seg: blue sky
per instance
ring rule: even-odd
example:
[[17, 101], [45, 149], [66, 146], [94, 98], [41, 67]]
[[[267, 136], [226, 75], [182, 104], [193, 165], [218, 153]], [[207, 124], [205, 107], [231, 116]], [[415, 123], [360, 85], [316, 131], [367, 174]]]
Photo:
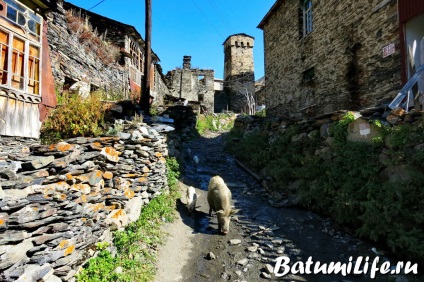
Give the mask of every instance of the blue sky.
[[[245, 33], [255, 38], [254, 54], [255, 78], [258, 79], [264, 75], [264, 69], [263, 32], [257, 26], [276, 0], [158, 0], [157, 0], [152, 0], [152, 49], [160, 58], [164, 74], [171, 70], [182, 66], [183, 56], [188, 55], [192, 56], [192, 67], [197, 67], [203, 69], [214, 69], [216, 78], [223, 78], [224, 60], [223, 43], [228, 36], [238, 33]], [[134, 26], [144, 38], [145, 30], [144, 25], [145, 1], [140, 0], [94, 0], [67, 0], [73, 4], [91, 11], [109, 18]], [[101, 3], [93, 8], [97, 3]]]

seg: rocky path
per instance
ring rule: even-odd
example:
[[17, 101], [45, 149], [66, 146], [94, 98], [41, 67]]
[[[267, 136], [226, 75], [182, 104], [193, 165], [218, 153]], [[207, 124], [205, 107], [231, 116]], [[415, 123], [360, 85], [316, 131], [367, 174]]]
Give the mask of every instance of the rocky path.
[[[336, 275], [312, 274], [308, 275], [294, 274], [277, 277], [273, 273], [276, 257], [288, 257], [292, 264], [297, 261], [306, 263], [309, 257], [315, 262], [327, 263], [334, 262], [348, 263], [350, 256], [354, 262], [358, 257], [369, 258], [370, 264], [378, 255], [376, 248], [333, 228], [331, 221], [308, 211], [291, 208], [275, 208], [270, 205], [270, 197], [257, 181], [237, 165], [232, 157], [223, 152], [223, 135], [209, 133], [208, 135], [184, 145], [184, 151], [190, 147], [192, 154], [186, 163], [180, 185], [183, 192], [188, 185], [195, 187], [199, 196], [196, 214], [190, 217], [183, 203], [179, 203], [177, 221], [164, 227], [169, 234], [169, 240], [159, 249], [157, 282], [182, 281], [304, 281], [408, 281], [406, 277], [377, 274], [375, 280], [364, 274]], [[209, 179], [215, 175], [220, 175], [232, 191], [235, 206], [242, 211], [231, 221], [229, 234], [225, 236], [217, 234], [217, 223], [216, 216], [209, 217], [206, 192]], [[200, 161], [197, 167], [192, 160], [193, 155], [198, 155]], [[366, 263], [362, 263], [358, 269], [363, 269]], [[380, 255], [380, 261], [386, 259]], [[282, 267], [279, 273], [284, 272]]]

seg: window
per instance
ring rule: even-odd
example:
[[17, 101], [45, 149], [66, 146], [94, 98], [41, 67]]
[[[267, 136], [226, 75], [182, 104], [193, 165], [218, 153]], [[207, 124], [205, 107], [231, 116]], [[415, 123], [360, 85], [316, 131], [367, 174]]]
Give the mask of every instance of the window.
[[24, 89], [24, 55], [25, 43], [24, 41], [19, 39], [20, 38], [13, 38], [13, 42], [12, 63], [12, 87], [23, 91]]
[[40, 94], [40, 70], [41, 66], [40, 62], [41, 48], [29, 41], [13, 33], [9, 33], [0, 29], [0, 45], [1, 49], [0, 58], [0, 85], [4, 85], [23, 92], [36, 95]]
[[203, 102], [204, 100], [204, 94], [198, 94], [198, 100], [199, 102]]
[[92, 84], [90, 84], [90, 93], [94, 92], [100, 89], [100, 87], [96, 85]]
[[3, 31], [0, 30], [0, 45], [1, 49], [0, 58], [0, 84], [3, 85], [7, 84], [8, 64], [8, 43], [9, 37], [7, 33]]
[[204, 85], [206, 83], [205, 78], [205, 76], [203, 75], [199, 75], [198, 78], [199, 83]]
[[137, 44], [131, 40], [130, 41], [130, 53], [132, 57], [132, 65], [138, 69], [138, 70], [142, 71], [143, 65], [143, 57], [141, 52]]
[[41, 29], [41, 24], [42, 18], [38, 15], [37, 15], [32, 11], [28, 9], [15, 0], [3, 0], [6, 4], [6, 17], [8, 20], [22, 28], [24, 31], [29, 33], [36, 41], [40, 41]]
[[28, 68], [28, 92], [32, 94], [37, 94], [39, 93], [40, 75], [39, 70], [40, 72], [40, 51], [38, 47], [31, 45], [29, 45], [29, 49]]
[[309, 34], [313, 29], [312, 5], [312, 0], [301, 0], [300, 18], [299, 22], [300, 26], [300, 37], [302, 38]]
[[305, 85], [313, 85], [314, 83], [315, 75], [315, 71], [314, 67], [312, 67], [307, 70], [303, 72], [302, 77], [302, 84]]

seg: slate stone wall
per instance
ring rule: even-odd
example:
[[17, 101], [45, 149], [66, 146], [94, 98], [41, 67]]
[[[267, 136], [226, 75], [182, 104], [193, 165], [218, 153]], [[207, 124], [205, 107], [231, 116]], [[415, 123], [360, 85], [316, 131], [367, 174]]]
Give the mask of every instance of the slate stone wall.
[[[95, 29], [103, 31], [99, 36], [107, 36], [105, 41], [110, 42], [108, 46], [112, 49], [116, 49], [116, 61], [106, 65], [98, 56], [99, 51], [92, 48], [86, 44], [80, 42], [80, 31], [75, 33], [69, 29], [65, 13], [65, 8], [72, 11], [77, 8], [71, 4], [58, 2], [57, 10], [51, 12], [49, 17], [48, 38], [53, 74], [56, 86], [58, 91], [65, 90], [69, 90], [86, 98], [93, 90], [99, 89], [108, 94], [108, 98], [122, 98], [129, 99], [133, 98], [130, 92], [130, 74], [131, 58], [122, 56], [119, 50], [126, 50], [127, 56], [130, 49], [130, 41], [136, 44], [138, 44], [134, 34], [130, 35], [126, 34], [127, 30], [126, 25], [112, 20], [105, 22], [103, 17], [92, 18], [86, 15], [90, 21], [101, 21], [95, 25], [91, 22]], [[152, 67], [152, 80], [151, 94], [154, 98], [153, 104], [162, 105], [164, 96], [170, 93], [165, 82], [161, 66], [156, 63]], [[141, 84], [142, 78], [142, 73], [138, 72], [138, 79], [131, 78], [136, 82]], [[153, 60], [158, 60], [157, 56], [153, 52]], [[77, 11], [73, 13], [79, 15]]]
[[[331, 1], [313, 1], [313, 31], [303, 38], [299, 34], [299, 9], [301, 0], [288, 0], [277, 9], [263, 26], [264, 36], [267, 115], [279, 117], [289, 116], [307, 107], [314, 114], [328, 113], [338, 109], [346, 109], [353, 110], [368, 106], [372, 106], [383, 99], [395, 96], [401, 87], [401, 65], [399, 33], [399, 26], [397, 18], [397, 1], [365, 0]], [[396, 53], [383, 58], [382, 48], [392, 43], [396, 44]]]
[[125, 131], [119, 133], [119, 137], [89, 138], [75, 138], [51, 145], [40, 145], [35, 139], [28, 145], [28, 139], [23, 140], [9, 137], [0, 137], [0, 281], [15, 281], [26, 277], [27, 281], [73, 281], [79, 267], [94, 254], [95, 243], [101, 241], [112, 242], [111, 231], [123, 228], [129, 223], [138, 219], [142, 206], [148, 204], [151, 199], [167, 190], [165, 158], [168, 154], [167, 137], [145, 124], [135, 124], [122, 121]]
[[58, 87], [68, 83], [73, 84], [78, 82], [76, 91], [82, 93], [89, 93], [92, 88], [100, 88], [109, 93], [125, 93], [129, 95], [129, 84], [128, 71], [122, 66], [117, 63], [113, 63], [106, 65], [96, 56], [96, 51], [91, 49], [79, 42], [78, 35], [68, 29], [64, 10], [61, 4], [57, 4], [57, 10], [51, 12], [48, 23], [48, 37], [53, 75], [55, 83]]

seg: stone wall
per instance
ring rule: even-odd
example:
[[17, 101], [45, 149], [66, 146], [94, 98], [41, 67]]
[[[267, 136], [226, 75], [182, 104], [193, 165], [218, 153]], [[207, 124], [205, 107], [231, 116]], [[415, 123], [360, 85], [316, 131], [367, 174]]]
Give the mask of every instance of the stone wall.
[[225, 92], [228, 93], [229, 101], [229, 109], [237, 113], [246, 113], [250, 114], [248, 107], [248, 101], [246, 95], [247, 92], [250, 96], [255, 94], [255, 90], [254, 73], [252, 72], [247, 72], [245, 73], [241, 73], [238, 75], [234, 75], [229, 78], [225, 81]]
[[104, 64], [97, 55], [96, 51], [79, 42], [78, 34], [71, 31], [68, 27], [65, 15], [65, 11], [59, 2], [56, 10], [51, 12], [48, 24], [48, 40], [50, 47], [50, 52], [53, 75], [57, 88], [67, 84], [65, 87], [73, 86], [76, 92], [86, 96], [94, 89], [100, 88], [109, 93], [124, 93], [129, 94], [128, 91], [129, 86], [128, 73], [123, 67], [117, 63]]
[[[137, 34], [133, 27], [111, 20], [105, 22], [105, 18], [99, 15], [93, 18], [91, 13], [87, 16], [88, 11], [77, 12], [79, 8], [67, 2], [58, 2], [57, 10], [51, 13], [49, 22], [48, 37], [52, 62], [52, 69], [55, 82], [59, 90], [68, 90], [79, 94], [85, 97], [93, 90], [99, 89], [108, 94], [108, 98], [134, 98], [130, 93], [130, 79], [140, 87], [143, 75], [141, 71], [136, 71], [129, 56], [130, 42], [139, 46], [137, 42], [143, 39], [137, 39]], [[103, 34], [99, 34], [99, 38], [106, 35], [110, 49], [116, 49], [116, 62], [105, 64], [98, 56], [99, 51], [85, 43], [81, 43], [81, 31], [74, 32], [69, 29], [66, 17], [66, 11], [72, 11], [78, 16], [82, 12], [81, 17], [87, 17], [98, 32]], [[154, 98], [154, 104], [162, 105], [164, 96], [169, 93], [160, 64], [156, 64], [158, 60], [157, 55], [153, 53], [154, 64], [152, 68], [151, 94]], [[119, 50], [128, 50], [121, 54]], [[94, 24], [97, 19], [98, 25]], [[125, 53], [127, 56], [120, 56]]]
[[[314, 114], [327, 113], [341, 108], [354, 110], [366, 106], [370, 106], [385, 98], [394, 97], [401, 87], [401, 64], [397, 15], [397, 0], [386, 1], [380, 8], [376, 9], [381, 0], [313, 1], [313, 31], [303, 38], [299, 37], [299, 0], [288, 0], [281, 4], [261, 27], [264, 31], [265, 64], [267, 112], [271, 116], [287, 116], [307, 107]], [[396, 52], [388, 57], [383, 58], [382, 48], [395, 42]]]
[[168, 72], [166, 76], [167, 84], [171, 95], [175, 97], [186, 99], [190, 101], [197, 101], [204, 105], [209, 112], [214, 112], [214, 70], [208, 70], [195, 68], [191, 68], [189, 56], [185, 56], [183, 68], [179, 68]]
[[165, 78], [162, 72], [162, 67], [158, 64], [156, 64], [154, 70], [155, 70], [153, 87], [151, 90], [151, 95], [154, 97], [153, 104], [159, 105], [163, 105], [164, 103], [164, 97], [170, 93], [168, 87], [165, 82]]
[[73, 281], [79, 267], [94, 254], [95, 243], [100, 241], [111, 242], [111, 231], [121, 228], [138, 219], [142, 206], [167, 189], [165, 158], [168, 154], [166, 136], [160, 134], [156, 129], [141, 123], [121, 122], [126, 132], [119, 132], [118, 137], [88, 138], [81, 137], [71, 139], [52, 145], [40, 145], [34, 140], [30, 146], [26, 140], [1, 137], [0, 146], [0, 281]]

